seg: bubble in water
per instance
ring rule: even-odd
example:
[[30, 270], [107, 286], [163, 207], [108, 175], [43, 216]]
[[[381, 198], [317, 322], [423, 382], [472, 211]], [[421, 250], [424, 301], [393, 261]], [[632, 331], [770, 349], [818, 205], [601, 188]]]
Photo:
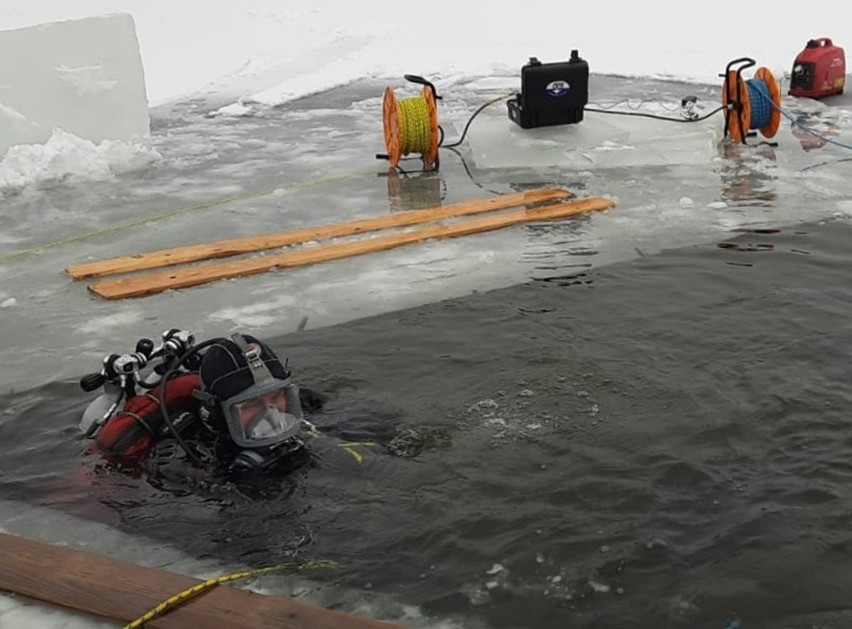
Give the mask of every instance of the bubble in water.
[[480, 588], [474, 588], [476, 589], [469, 590], [466, 594], [469, 601], [471, 605], [478, 606], [486, 604], [490, 599], [488, 592]]

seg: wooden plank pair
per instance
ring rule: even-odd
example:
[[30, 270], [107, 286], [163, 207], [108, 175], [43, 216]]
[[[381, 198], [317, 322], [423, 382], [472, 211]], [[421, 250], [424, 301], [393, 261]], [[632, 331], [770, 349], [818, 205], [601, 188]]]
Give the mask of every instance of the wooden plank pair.
[[[93, 283], [89, 288], [93, 293], [108, 299], [140, 297], [170, 289], [188, 287], [218, 280], [261, 273], [274, 268], [289, 268], [390, 249], [430, 239], [455, 237], [492, 230], [528, 222], [559, 219], [586, 212], [604, 210], [615, 206], [613, 201], [599, 197], [564, 201], [573, 195], [561, 187], [535, 190], [437, 207], [333, 224], [187, 246], [69, 266], [66, 271], [74, 279], [97, 278], [244, 254], [308, 242], [361, 234], [384, 229], [424, 224], [420, 229], [297, 249], [223, 262], [203, 264]], [[443, 219], [497, 211], [520, 206], [528, 206], [520, 210], [445, 224], [429, 224]], [[558, 202], [551, 205], [540, 205], [549, 202]]]

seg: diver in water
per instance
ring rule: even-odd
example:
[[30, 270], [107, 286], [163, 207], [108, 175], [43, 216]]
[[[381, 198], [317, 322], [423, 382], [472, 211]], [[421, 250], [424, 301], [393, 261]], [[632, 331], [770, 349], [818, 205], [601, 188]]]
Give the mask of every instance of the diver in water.
[[[89, 392], [103, 385], [106, 392], [87, 409], [83, 421], [87, 436], [95, 438], [95, 447], [109, 462], [122, 469], [145, 470], [150, 478], [168, 479], [209, 476], [210, 470], [222, 474], [296, 467], [309, 459], [304, 439], [305, 433], [317, 431], [302, 413], [321, 409], [325, 396], [297, 386], [286, 362], [282, 362], [268, 345], [251, 336], [235, 333], [230, 339], [218, 338], [195, 345], [192, 334], [179, 330], [170, 330], [163, 334], [163, 344], [156, 349], [148, 338], [140, 340], [134, 353], [106, 357], [102, 372], [82, 378], [81, 387]], [[141, 369], [153, 366], [149, 374], [142, 378]]]

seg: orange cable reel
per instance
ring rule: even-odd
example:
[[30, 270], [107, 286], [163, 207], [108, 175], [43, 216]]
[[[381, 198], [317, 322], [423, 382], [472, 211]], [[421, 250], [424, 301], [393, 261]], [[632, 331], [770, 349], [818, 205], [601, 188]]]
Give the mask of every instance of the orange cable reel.
[[[773, 138], [780, 126], [780, 86], [771, 71], [764, 67], [758, 68], [753, 79], [743, 80], [742, 71], [756, 64], [751, 58], [741, 58], [730, 62], [724, 75], [725, 79], [722, 90], [722, 104], [724, 108], [725, 124], [725, 134], [730, 136], [735, 142], [744, 143], [751, 130], [758, 130], [766, 138]], [[744, 64], [736, 69], [732, 69], [738, 64]]]
[[434, 85], [419, 76], [405, 75], [406, 79], [423, 85], [419, 95], [409, 99], [399, 99], [391, 86], [385, 89], [383, 99], [383, 128], [387, 157], [392, 167], [396, 168], [403, 157], [413, 153], [420, 154], [425, 169], [437, 170], [439, 162], [438, 155], [440, 143], [440, 131], [437, 108], [437, 97]]

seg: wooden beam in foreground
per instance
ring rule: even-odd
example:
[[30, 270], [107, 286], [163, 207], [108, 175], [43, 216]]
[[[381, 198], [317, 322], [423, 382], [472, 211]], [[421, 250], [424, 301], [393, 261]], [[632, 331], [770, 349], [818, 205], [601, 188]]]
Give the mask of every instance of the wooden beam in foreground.
[[311, 241], [340, 237], [394, 227], [400, 227], [455, 216], [461, 216], [557, 200], [573, 196], [570, 191], [559, 188], [549, 188], [474, 200], [442, 206], [332, 224], [186, 246], [68, 266], [65, 271], [74, 279], [93, 278], [236, 255]]
[[[81, 551], [51, 545], [0, 532], [0, 589], [93, 615], [129, 623], [171, 596], [201, 582], [194, 578]], [[154, 629], [191, 629], [221, 627], [232, 629], [399, 629], [396, 625], [309, 605], [280, 597], [260, 594], [224, 585], [220, 585], [148, 622], [145, 626]]]
[[613, 201], [599, 197], [590, 197], [560, 204], [465, 220], [447, 225], [426, 225], [421, 229], [405, 233], [398, 233], [316, 247], [311, 247], [265, 256], [257, 256], [227, 262], [211, 263], [167, 271], [105, 281], [91, 285], [88, 290], [107, 299], [116, 299], [145, 296], [171, 289], [198, 285], [217, 280], [256, 274], [275, 268], [288, 268], [329, 261], [361, 254], [382, 251], [429, 239], [449, 238], [497, 229], [523, 223], [564, 218], [581, 213], [608, 209], [614, 206]]

